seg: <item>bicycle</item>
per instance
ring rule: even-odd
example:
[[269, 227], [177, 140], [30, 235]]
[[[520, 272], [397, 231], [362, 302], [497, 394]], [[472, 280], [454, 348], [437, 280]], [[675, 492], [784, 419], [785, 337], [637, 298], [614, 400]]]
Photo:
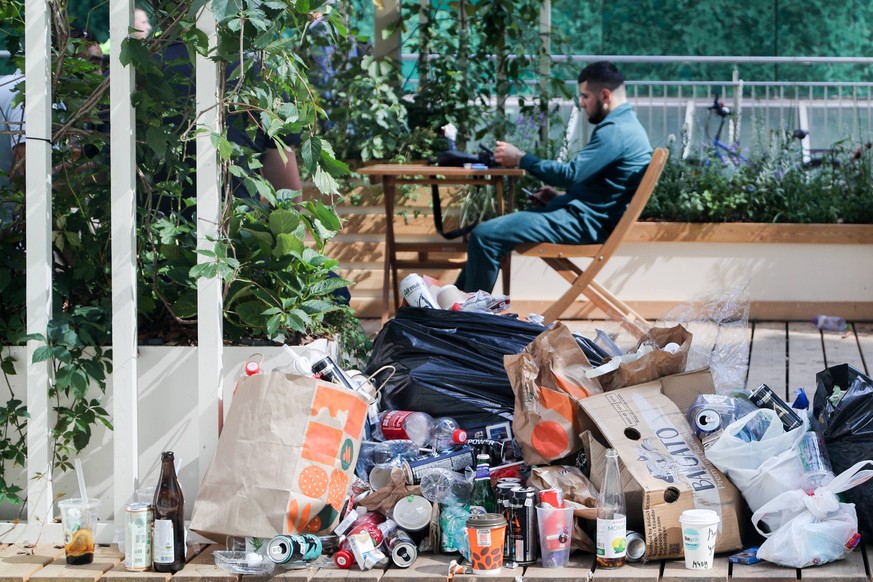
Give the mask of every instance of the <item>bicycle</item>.
[[749, 160], [740, 152], [739, 143], [736, 142], [730, 145], [721, 141], [721, 134], [726, 120], [733, 115], [732, 109], [719, 100], [719, 94], [715, 94], [713, 104], [707, 108], [709, 112], [705, 129], [707, 139], [710, 139], [709, 131], [710, 121], [713, 114], [717, 115], [720, 119], [719, 125], [711, 144], [712, 150], [715, 155], [720, 161], [726, 165], [738, 166], [742, 164], [750, 164]]

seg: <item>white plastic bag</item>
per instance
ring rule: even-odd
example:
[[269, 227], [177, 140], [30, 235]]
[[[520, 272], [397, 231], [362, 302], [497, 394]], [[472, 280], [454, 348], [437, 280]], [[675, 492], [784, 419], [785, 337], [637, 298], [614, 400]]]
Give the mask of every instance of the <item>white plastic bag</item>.
[[[721, 437], [705, 451], [706, 457], [737, 486], [753, 512], [782, 493], [800, 488], [802, 472], [797, 446], [808, 426], [808, 421], [804, 414], [802, 426], [786, 432], [775, 410], [759, 409], [746, 415], [726, 427]], [[739, 436], [749, 423], [759, 423], [766, 427], [758, 439], [747, 442]]]
[[[861, 470], [865, 465], [873, 467], [873, 461], [861, 461], [842, 473], [829, 483], [817, 489], [813, 495], [808, 495], [799, 489], [781, 494], [754, 513], [752, 520], [758, 532], [767, 538], [757, 551], [757, 557], [783, 566], [800, 568], [827, 563], [845, 558], [860, 541], [857, 516], [854, 504], [840, 503], [836, 494], [852, 488], [873, 477], [873, 469]], [[765, 533], [759, 526], [759, 522], [766, 524], [773, 533]]]

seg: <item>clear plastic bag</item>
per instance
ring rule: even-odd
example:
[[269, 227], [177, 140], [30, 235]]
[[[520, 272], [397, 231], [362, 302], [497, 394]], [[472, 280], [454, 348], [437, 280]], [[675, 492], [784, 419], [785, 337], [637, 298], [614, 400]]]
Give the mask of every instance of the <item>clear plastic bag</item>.
[[659, 320], [658, 326], [669, 327], [680, 323], [694, 335], [686, 364], [687, 371], [709, 366], [717, 392], [727, 394], [745, 389], [750, 348], [749, 335], [747, 331], [750, 305], [749, 296], [749, 282], [747, 281], [716, 295], [708, 295], [699, 297], [690, 302], [678, 306], [668, 312]]

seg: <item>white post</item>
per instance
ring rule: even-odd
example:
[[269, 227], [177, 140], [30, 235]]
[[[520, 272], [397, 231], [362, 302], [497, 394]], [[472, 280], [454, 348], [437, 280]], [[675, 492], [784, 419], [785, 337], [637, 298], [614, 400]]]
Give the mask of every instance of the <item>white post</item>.
[[[218, 430], [219, 404], [223, 391], [223, 366], [222, 287], [220, 278], [200, 278], [198, 282], [198, 390], [200, 433], [200, 445], [199, 472], [201, 481], [212, 459], [217, 442]], [[200, 133], [196, 139], [197, 159], [196, 187], [197, 191], [197, 225], [198, 249], [214, 250], [220, 216], [219, 178], [216, 151], [209, 133], [221, 131], [218, 110], [219, 72], [215, 62], [198, 55], [196, 62], [196, 108], [199, 115], [199, 127], [208, 130]], [[215, 18], [208, 3], [198, 16], [198, 28], [206, 34], [210, 49], [215, 48], [217, 39]], [[211, 261], [209, 257], [198, 255], [198, 263]]]
[[[51, 166], [52, 110], [49, 2], [45, 0], [34, 0], [25, 3], [25, 63], [26, 177], [25, 207], [26, 211], [26, 327], [29, 334], [46, 334], [51, 312], [52, 297], [51, 256], [52, 171]], [[29, 524], [43, 525], [52, 520], [53, 495], [48, 416], [50, 407], [48, 402], [49, 368], [48, 362], [32, 363], [34, 352], [42, 343], [29, 339], [26, 352], [27, 384], [27, 408], [30, 415], [27, 434], [27, 511]]]
[[[545, 112], [548, 111], [549, 89], [550, 84], [549, 80], [551, 68], [551, 0], [543, 0], [540, 10], [539, 29], [539, 33], [542, 53], [539, 59], [539, 67], [540, 89], [541, 98], [547, 100], [546, 106], [541, 109]], [[547, 114], [543, 120], [543, 124], [540, 130], [541, 133], [540, 138], [544, 144], [548, 141], [550, 130], [549, 118]]]
[[133, 0], [112, 0], [110, 5], [110, 141], [112, 149], [111, 164], [111, 228], [112, 326], [113, 371], [112, 380], [113, 407], [114, 510], [116, 523], [120, 523], [124, 505], [132, 500], [138, 479], [137, 400], [137, 299], [136, 293], [137, 261], [136, 249], [135, 113], [131, 103], [131, 96], [134, 86], [134, 71], [132, 66], [123, 66], [120, 61], [122, 42], [128, 35], [128, 29], [132, 24]]

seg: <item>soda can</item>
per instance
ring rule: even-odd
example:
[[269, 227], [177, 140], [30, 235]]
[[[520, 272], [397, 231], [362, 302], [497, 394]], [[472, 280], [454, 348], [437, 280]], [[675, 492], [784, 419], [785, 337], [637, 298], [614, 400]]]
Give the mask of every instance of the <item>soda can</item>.
[[154, 521], [154, 508], [150, 503], [136, 502], [125, 505], [125, 550], [124, 565], [127, 570], [136, 571], [150, 570], [152, 566], [152, 533]]
[[504, 561], [508, 562], [512, 554], [511, 542], [510, 538], [511, 530], [511, 513], [510, 508], [513, 491], [520, 488], [520, 479], [510, 478], [506, 478], [508, 481], [498, 480], [495, 490], [496, 502], [497, 504], [496, 513], [503, 515], [510, 527], [505, 528], [504, 555]]
[[274, 537], [267, 543], [266, 552], [269, 559], [277, 564], [286, 564], [293, 561], [299, 561], [303, 560], [308, 561], [316, 559], [321, 555], [322, 549], [321, 539], [317, 536], [310, 534], [304, 534], [300, 535], [278, 535]]
[[400, 284], [400, 291], [410, 306], [417, 307], [435, 309], [439, 309], [438, 305], [431, 293], [423, 278], [417, 274], [410, 274], [403, 279]]
[[387, 547], [390, 553], [392, 562], [398, 567], [403, 568], [408, 568], [417, 560], [417, 547], [407, 532], [397, 528], [389, 537], [387, 541]]
[[540, 503], [559, 509], [564, 508], [563, 490], [559, 488], [554, 488], [550, 489], [542, 490], [538, 492]]
[[502, 477], [497, 480], [497, 483], [509, 483], [513, 484], [517, 486], [522, 486], [522, 479], [517, 477]]
[[465, 468], [474, 466], [476, 460], [472, 449], [468, 445], [437, 455], [421, 457], [404, 462], [403, 469], [408, 484], [419, 484], [423, 475], [436, 469], [443, 468], [455, 471], [463, 471]]
[[538, 536], [535, 506], [538, 492], [532, 487], [520, 487], [513, 490], [510, 505], [510, 543], [512, 550], [510, 560], [520, 564], [532, 564], [536, 562], [538, 557]]
[[626, 559], [630, 562], [638, 562], [642, 560], [646, 550], [646, 543], [644, 538], [640, 533], [629, 530], [626, 533]]
[[762, 384], [750, 393], [749, 399], [753, 404], [759, 408], [769, 408], [776, 412], [784, 427], [785, 431], [789, 431], [799, 427], [803, 424], [799, 415], [766, 384]]
[[358, 388], [339, 366], [338, 366], [329, 355], [312, 364], [312, 371], [316, 378], [342, 385], [349, 389], [354, 391]]

